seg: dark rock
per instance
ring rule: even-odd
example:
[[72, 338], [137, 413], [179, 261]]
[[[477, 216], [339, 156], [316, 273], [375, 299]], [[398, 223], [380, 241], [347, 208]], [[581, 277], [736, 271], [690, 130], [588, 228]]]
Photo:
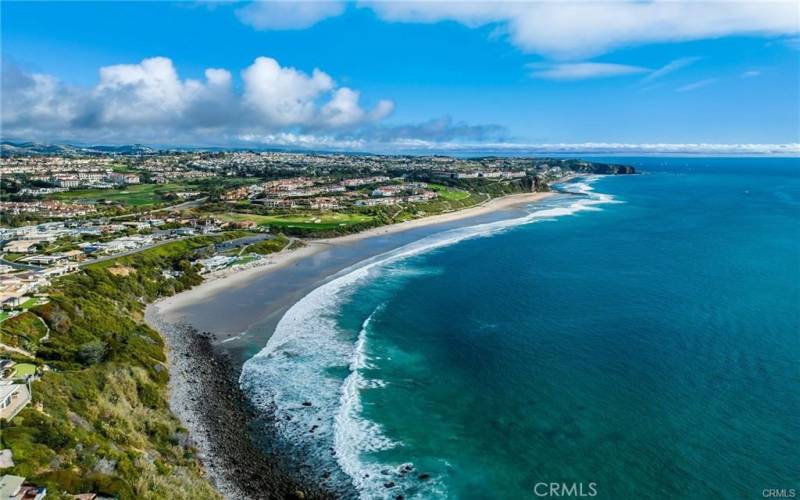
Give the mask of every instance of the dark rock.
[[423, 480], [423, 481], [428, 479], [431, 477], [430, 474], [426, 473], [422, 473], [418, 475], [418, 479]]
[[384, 487], [389, 488], [393, 488], [395, 485], [395, 483], [391, 481], [384, 483]]
[[[260, 430], [271, 416], [256, 411], [238, 385], [239, 369], [227, 355], [214, 347], [210, 336], [199, 337], [191, 330], [185, 329], [168, 335], [165, 331], [169, 346], [182, 371], [173, 367], [170, 373], [183, 377], [183, 382], [188, 382], [193, 390], [185, 395], [189, 414], [181, 415], [187, 425], [191, 424], [191, 430], [206, 439], [202, 452], [207, 458], [203, 464], [213, 482], [233, 489], [232, 497], [259, 500], [284, 498], [305, 499], [354, 498], [356, 494], [352, 491], [332, 491], [308, 471], [298, 470], [293, 458], [274, 451], [267, 453], [264, 449], [274, 449], [269, 437], [259, 433], [258, 438], [266, 447], [257, 444], [249, 431], [257, 420]], [[173, 439], [182, 444], [189, 444], [190, 440], [178, 434]], [[312, 406], [309, 401], [303, 406]]]

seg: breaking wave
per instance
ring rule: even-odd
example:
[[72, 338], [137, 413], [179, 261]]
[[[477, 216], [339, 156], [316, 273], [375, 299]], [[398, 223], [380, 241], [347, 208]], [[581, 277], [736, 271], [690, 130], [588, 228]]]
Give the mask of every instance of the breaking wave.
[[[591, 186], [597, 177], [584, 177], [579, 180], [558, 186], [563, 195], [532, 206], [533, 211], [521, 217], [454, 229], [430, 236], [345, 269], [301, 299], [285, 313], [265, 347], [244, 364], [239, 382], [258, 410], [272, 413], [275, 427], [282, 443], [319, 477], [337, 484], [352, 484], [363, 498], [380, 498], [391, 493], [383, 486], [388, 467], [364, 459], [366, 454], [402, 446], [384, 435], [380, 424], [361, 417], [361, 394], [364, 389], [380, 387], [380, 380], [368, 380], [361, 372], [371, 366], [368, 354], [369, 339], [373, 335], [372, 322], [382, 309], [379, 305], [365, 318], [357, 335], [338, 324], [337, 314], [341, 306], [361, 286], [390, 271], [398, 276], [414, 277], [414, 273], [391, 266], [400, 261], [473, 238], [490, 236], [517, 226], [565, 216], [588, 210], [600, 210], [599, 205], [616, 202], [613, 196], [594, 192]], [[393, 470], [392, 480], [409, 496], [430, 497], [446, 496], [442, 481], [434, 477], [423, 486], [405, 487], [402, 475]], [[400, 465], [400, 469], [413, 467], [412, 463]], [[390, 496], [394, 497], [398, 490], [393, 488]]]

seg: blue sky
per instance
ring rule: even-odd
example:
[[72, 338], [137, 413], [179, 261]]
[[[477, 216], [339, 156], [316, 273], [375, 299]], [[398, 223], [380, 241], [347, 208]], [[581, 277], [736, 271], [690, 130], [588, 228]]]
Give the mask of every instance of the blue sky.
[[[493, 145], [613, 143], [636, 144], [787, 144], [800, 142], [800, 47], [796, 4], [715, 2], [695, 11], [691, 5], [671, 1], [666, 8], [643, 10], [627, 2], [613, 2], [601, 13], [580, 11], [580, 4], [546, 2], [537, 4], [396, 3], [362, 4], [329, 2], [296, 4], [260, 3], [2, 2], [3, 112], [4, 138], [52, 141], [179, 143], [201, 145], [249, 144], [372, 149], [488, 144]], [[205, 73], [207, 68], [224, 69], [213, 83]], [[145, 68], [142, 60], [165, 58]], [[242, 73], [253, 65], [249, 80]], [[111, 67], [104, 78], [99, 69]]]

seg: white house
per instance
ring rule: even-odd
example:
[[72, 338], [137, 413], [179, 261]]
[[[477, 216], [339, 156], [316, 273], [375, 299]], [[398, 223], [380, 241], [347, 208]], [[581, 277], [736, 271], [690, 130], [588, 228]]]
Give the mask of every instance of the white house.
[[6, 383], [8, 382], [3, 380], [0, 384], [0, 419], [4, 419], [8, 421], [12, 419], [30, 402], [31, 398], [30, 390], [27, 384]]
[[20, 240], [12, 241], [6, 244], [3, 248], [4, 252], [15, 253], [36, 253], [36, 246], [43, 242], [41, 239], [31, 239], [29, 240]]

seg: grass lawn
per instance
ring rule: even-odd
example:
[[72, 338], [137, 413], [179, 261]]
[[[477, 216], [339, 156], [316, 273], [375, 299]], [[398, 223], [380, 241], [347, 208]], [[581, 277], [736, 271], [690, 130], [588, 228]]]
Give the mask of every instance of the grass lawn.
[[234, 263], [234, 264], [241, 265], [246, 264], [255, 260], [255, 257], [248, 255], [247, 256], [239, 257]]
[[9, 312], [7, 311], [0, 311], [0, 322], [4, 321], [5, 320], [9, 317]]
[[238, 186], [251, 184], [259, 182], [258, 178], [232, 177], [230, 178], [222, 178], [196, 182], [183, 182], [163, 184], [148, 184], [128, 185], [121, 189], [92, 189], [76, 190], [53, 194], [48, 198], [63, 201], [78, 201], [97, 202], [101, 200], [107, 200], [124, 204], [128, 206], [144, 206], [151, 205], [161, 202], [160, 195], [171, 192], [190, 191], [201, 192], [208, 189], [210, 184], [227, 189]]
[[117, 163], [115, 163], [111, 165], [111, 167], [114, 172], [121, 173], [134, 173], [137, 171], [123, 164]]
[[290, 227], [308, 229], [331, 229], [371, 221], [373, 216], [363, 214], [353, 213], [300, 214], [284, 215], [263, 215], [236, 213], [226, 213], [222, 214], [213, 214], [222, 221], [233, 222], [252, 221], [261, 226], [270, 226], [278, 229], [282, 227]]
[[244, 253], [255, 253], [265, 255], [279, 251], [285, 248], [289, 242], [289, 240], [281, 235], [277, 237], [268, 239], [245, 247]]
[[36, 368], [35, 364], [25, 363], [21, 363], [16, 365], [15, 364], [16, 372], [16, 377], [23, 378], [27, 376], [35, 374]]
[[39, 305], [47, 302], [47, 299], [41, 299], [36, 297], [32, 297], [26, 301], [22, 304], [21, 303], [20, 309], [28, 309], [37, 305]]
[[436, 191], [441, 198], [450, 201], [460, 201], [465, 199], [469, 197], [470, 193], [464, 190], [452, 189], [442, 185], [436, 184], [429, 184], [428, 186], [431, 190]]
[[38, 345], [39, 340], [47, 334], [47, 328], [36, 315], [30, 312], [24, 312], [14, 317], [8, 319], [0, 323], [0, 342], [16, 347], [20, 347], [24, 349], [31, 350], [35, 349]]
[[107, 200], [131, 206], [142, 206], [155, 204], [161, 201], [159, 195], [171, 192], [191, 190], [193, 186], [187, 183], [173, 183], [169, 184], [149, 184], [129, 185], [122, 189], [94, 189], [70, 191], [52, 194], [51, 198], [62, 201], [78, 201], [97, 202], [103, 200]]

